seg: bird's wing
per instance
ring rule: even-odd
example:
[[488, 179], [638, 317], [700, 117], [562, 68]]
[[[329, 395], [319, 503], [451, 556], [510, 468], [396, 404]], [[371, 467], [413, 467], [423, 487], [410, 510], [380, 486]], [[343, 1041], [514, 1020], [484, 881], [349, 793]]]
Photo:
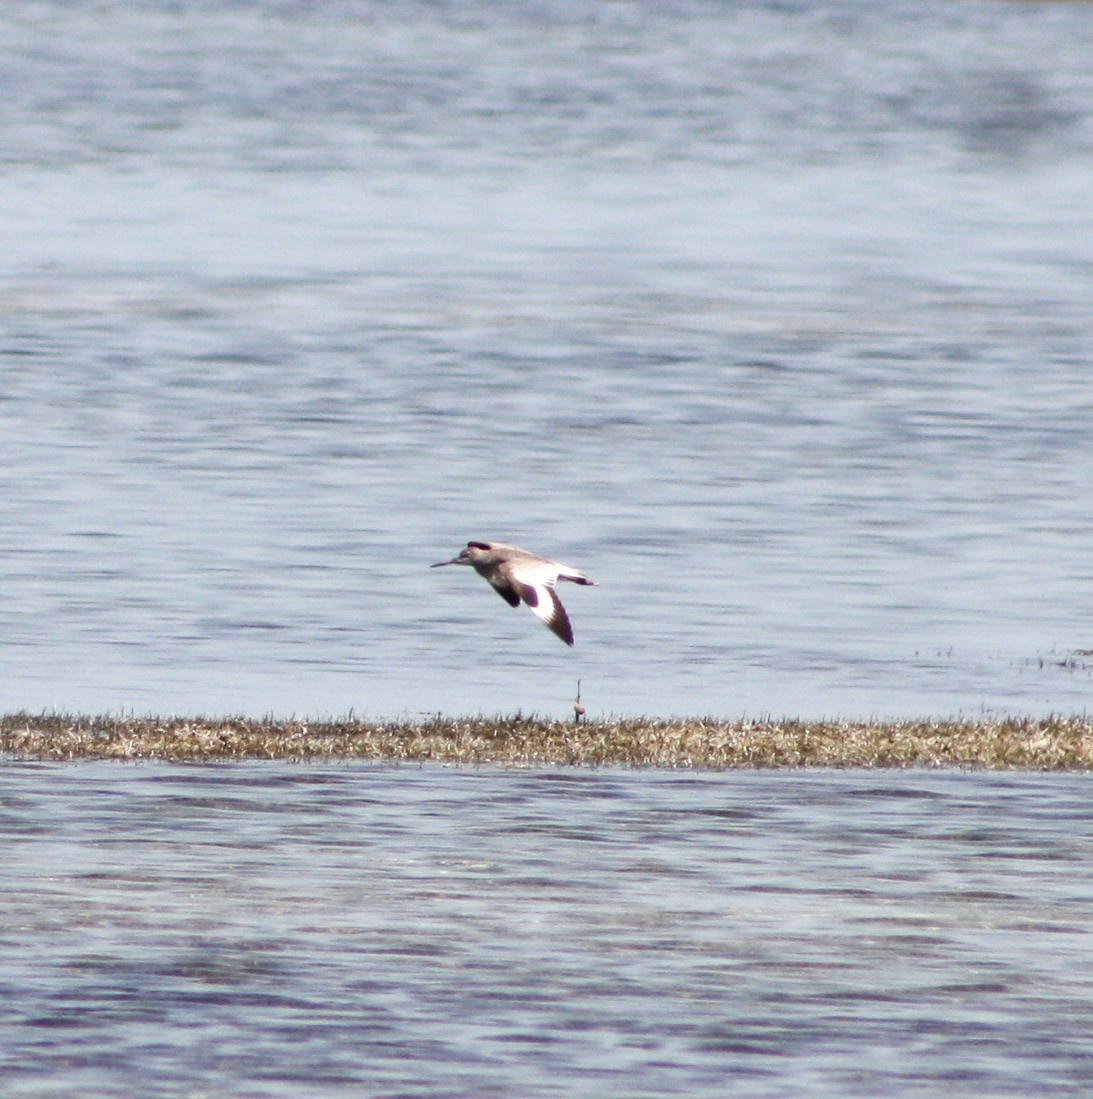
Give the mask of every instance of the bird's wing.
[[567, 613], [556, 593], [553, 584], [553, 575], [547, 575], [537, 582], [513, 578], [514, 588], [532, 612], [566, 644], [572, 646], [574, 642], [573, 630]]
[[496, 576], [486, 577], [492, 588], [513, 607], [519, 606], [522, 597], [508, 575], [504, 573]]
[[560, 566], [555, 562], [543, 559], [516, 559], [507, 563], [502, 571], [534, 614], [566, 644], [572, 646], [574, 642], [573, 630], [567, 613], [555, 591]]

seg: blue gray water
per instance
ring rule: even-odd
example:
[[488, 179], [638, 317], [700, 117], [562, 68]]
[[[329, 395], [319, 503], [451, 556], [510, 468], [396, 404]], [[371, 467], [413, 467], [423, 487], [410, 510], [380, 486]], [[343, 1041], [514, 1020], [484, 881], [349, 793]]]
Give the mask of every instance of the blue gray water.
[[[880, 716], [1082, 709], [1089, 701], [1091, 631], [1093, 267], [1093, 7], [1082, 3], [566, 3], [40, 3], [0, 9], [4, 141], [0, 153], [0, 699], [5, 708], [392, 716], [439, 711], [568, 713], [578, 677], [589, 712]], [[603, 586], [567, 592], [578, 645], [568, 652], [526, 613], [509, 610], [473, 574], [427, 570], [473, 537], [515, 541], [588, 570]]]
[[1093, 1093], [1093, 839], [1088, 776], [837, 772], [513, 771], [251, 764], [207, 767], [99, 764], [5, 766], [0, 811], [5, 887], [0, 893], [0, 1090], [6, 1096], [336, 1096], [557, 1097], [1076, 1096]]

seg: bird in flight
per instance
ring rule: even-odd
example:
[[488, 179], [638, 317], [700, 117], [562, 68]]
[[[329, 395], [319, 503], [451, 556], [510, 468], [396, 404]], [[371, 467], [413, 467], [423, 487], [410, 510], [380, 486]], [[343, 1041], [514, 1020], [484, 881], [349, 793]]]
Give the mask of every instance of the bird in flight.
[[557, 580], [567, 580], [577, 584], [595, 586], [596, 582], [572, 567], [537, 555], [507, 543], [471, 541], [455, 558], [433, 564], [432, 568], [450, 565], [465, 565], [473, 567], [511, 606], [516, 607], [522, 602], [567, 645], [572, 646], [574, 642], [573, 630], [567, 613], [555, 591]]

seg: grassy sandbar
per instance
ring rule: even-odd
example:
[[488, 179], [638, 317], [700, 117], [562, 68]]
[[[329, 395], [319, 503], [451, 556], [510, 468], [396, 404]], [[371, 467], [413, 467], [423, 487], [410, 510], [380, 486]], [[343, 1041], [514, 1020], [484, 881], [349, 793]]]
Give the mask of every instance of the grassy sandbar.
[[10, 758], [52, 760], [97, 759], [194, 761], [363, 759], [377, 761], [515, 765], [616, 765], [695, 768], [824, 767], [889, 767], [936, 766], [1040, 770], [1093, 770], [1093, 719], [1085, 715], [1022, 719], [883, 722], [626, 718], [575, 723], [521, 717], [433, 718], [416, 721], [332, 721], [86, 716], [17, 713], [0, 717], [0, 751]]

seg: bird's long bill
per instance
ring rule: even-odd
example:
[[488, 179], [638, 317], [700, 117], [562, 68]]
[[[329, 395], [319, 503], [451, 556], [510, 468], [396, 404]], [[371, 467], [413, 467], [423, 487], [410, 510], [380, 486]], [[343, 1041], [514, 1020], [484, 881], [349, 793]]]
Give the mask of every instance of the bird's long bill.
[[432, 568], [455, 564], [459, 563], [459, 558], [453, 558], [453, 559], [437, 563], [431, 565]]

